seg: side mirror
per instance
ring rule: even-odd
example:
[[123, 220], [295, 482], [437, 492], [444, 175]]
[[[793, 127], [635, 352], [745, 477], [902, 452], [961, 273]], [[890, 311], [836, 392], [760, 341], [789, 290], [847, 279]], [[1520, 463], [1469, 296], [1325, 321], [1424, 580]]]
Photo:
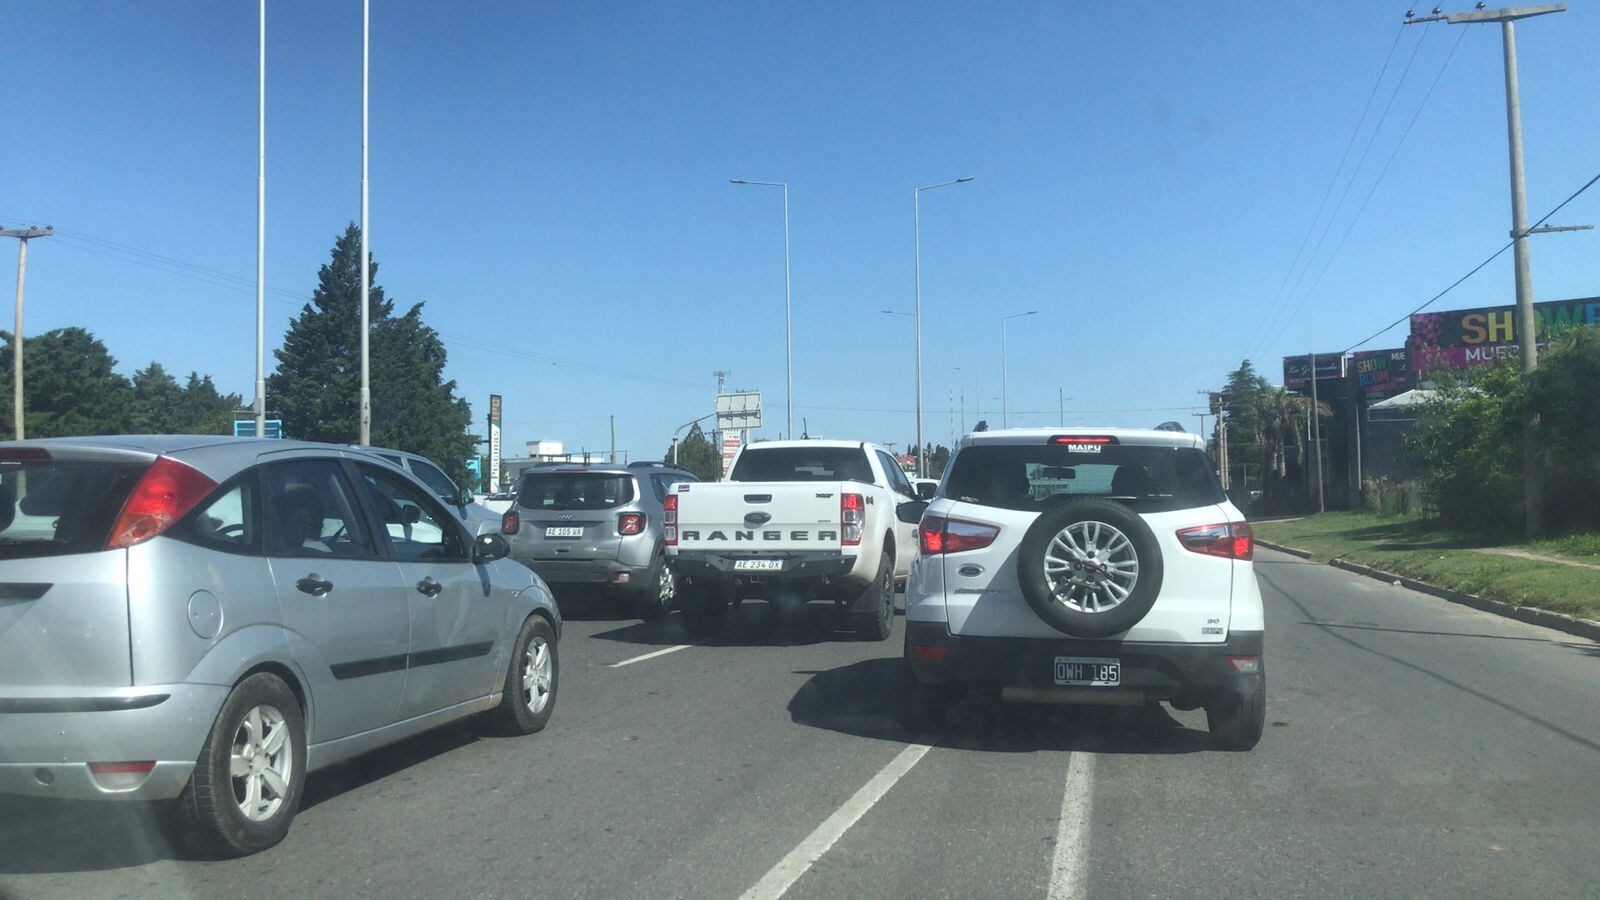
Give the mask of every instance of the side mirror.
[[421, 522], [422, 514], [420, 508], [412, 505], [403, 506], [402, 517], [402, 525], [413, 525]]
[[468, 487], [463, 487], [460, 491], [456, 504], [459, 506], [468, 506], [475, 502], [475, 496], [472, 490]]
[[929, 501], [933, 499], [937, 491], [937, 483], [920, 482], [915, 487], [915, 492], [918, 499], [922, 501]]
[[478, 535], [474, 542], [474, 562], [480, 564], [492, 562], [507, 557], [510, 553], [510, 545], [508, 541], [502, 534], [496, 533]]
[[918, 524], [929, 504], [924, 501], [909, 501], [898, 504], [896, 508], [896, 515], [900, 522], [908, 524]]

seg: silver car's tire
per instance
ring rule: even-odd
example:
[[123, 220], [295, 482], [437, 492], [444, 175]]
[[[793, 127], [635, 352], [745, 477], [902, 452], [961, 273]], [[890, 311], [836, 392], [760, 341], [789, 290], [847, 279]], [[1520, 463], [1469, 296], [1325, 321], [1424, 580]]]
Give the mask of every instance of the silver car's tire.
[[286, 835], [299, 805], [305, 778], [306, 749], [304, 720], [296, 696], [278, 676], [260, 672], [239, 683], [224, 702], [198, 758], [194, 773], [175, 805], [180, 835], [202, 856], [234, 857], [255, 853], [277, 844]]
[[546, 726], [553, 712], [559, 685], [559, 660], [556, 636], [548, 620], [538, 614], [532, 614], [525, 620], [514, 643], [499, 706], [488, 713], [496, 730], [504, 734], [525, 735], [540, 731]]

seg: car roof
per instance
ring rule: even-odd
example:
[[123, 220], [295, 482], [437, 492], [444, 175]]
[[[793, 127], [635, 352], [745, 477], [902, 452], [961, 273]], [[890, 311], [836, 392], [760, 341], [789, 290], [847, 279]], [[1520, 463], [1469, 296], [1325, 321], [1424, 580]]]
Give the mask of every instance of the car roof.
[[119, 435], [57, 437], [4, 442], [16, 446], [52, 446], [129, 451], [161, 455], [219, 446], [247, 449], [257, 452], [269, 450], [318, 449], [348, 449], [344, 446], [319, 442], [206, 434], [184, 435], [134, 435]]
[[788, 440], [762, 441], [746, 445], [745, 449], [767, 449], [800, 447], [815, 448], [861, 448], [867, 442], [843, 440], [803, 439]]
[[1040, 428], [1017, 428], [968, 433], [959, 441], [958, 448], [977, 445], [1010, 445], [1043, 443], [1056, 436], [1099, 436], [1116, 437], [1118, 444], [1183, 448], [1204, 448], [1204, 442], [1200, 436], [1186, 433], [1151, 429], [1140, 429], [1075, 425], [1066, 427]]
[[559, 463], [552, 465], [526, 469], [522, 474], [554, 474], [583, 472], [609, 474], [637, 474], [647, 472], [667, 472], [689, 474], [688, 470], [668, 465], [653, 465], [646, 469], [642, 467], [632, 468], [625, 464], [601, 463], [596, 464], [574, 463]]

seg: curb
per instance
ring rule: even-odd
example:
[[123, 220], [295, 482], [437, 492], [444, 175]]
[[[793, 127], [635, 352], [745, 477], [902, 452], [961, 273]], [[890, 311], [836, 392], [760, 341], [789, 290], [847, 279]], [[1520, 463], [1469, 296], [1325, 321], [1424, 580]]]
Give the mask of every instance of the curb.
[[[1342, 559], [1332, 559], [1327, 564], [1334, 567], [1485, 612], [1533, 624], [1600, 642], [1600, 622], [1532, 607], [1523, 607], [1444, 588]], [[1256, 544], [1308, 560], [1312, 554], [1307, 551], [1257, 539]]]

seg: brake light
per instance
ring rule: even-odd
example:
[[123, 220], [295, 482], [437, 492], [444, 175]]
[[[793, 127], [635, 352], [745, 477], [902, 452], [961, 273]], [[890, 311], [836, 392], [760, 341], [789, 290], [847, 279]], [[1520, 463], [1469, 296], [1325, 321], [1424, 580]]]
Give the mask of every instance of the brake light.
[[663, 541], [665, 545], [676, 546], [678, 542], [678, 495], [674, 493], [666, 496], [663, 502]]
[[153, 770], [155, 765], [155, 761], [128, 761], [124, 762], [104, 762], [90, 763], [88, 767], [95, 782], [103, 789], [109, 791], [128, 791], [139, 787]]
[[1179, 530], [1176, 535], [1186, 549], [1198, 553], [1231, 559], [1248, 560], [1253, 559], [1253, 530], [1249, 522], [1238, 522], [1198, 526]]
[[1260, 657], [1254, 656], [1228, 656], [1228, 662], [1234, 672], [1242, 674], [1254, 674], [1260, 672]]
[[106, 550], [130, 547], [154, 538], [166, 530], [217, 487], [217, 483], [192, 467], [168, 457], [158, 457], [140, 478], [127, 499], [107, 541]]
[[1113, 445], [1118, 443], [1118, 439], [1114, 436], [1055, 435], [1050, 438], [1048, 443], [1056, 445], [1065, 444]]
[[998, 526], [925, 514], [918, 526], [920, 550], [925, 555], [935, 555], [981, 549], [993, 544], [1001, 530]]
[[519, 533], [520, 529], [520, 514], [514, 509], [508, 511], [502, 516], [501, 533], [507, 535], [515, 535]]
[[618, 531], [622, 536], [636, 535], [643, 532], [646, 520], [644, 515], [639, 513], [624, 513], [618, 516]]
[[951, 648], [947, 646], [921, 645], [919, 644], [912, 647], [914, 658], [921, 662], [942, 663], [948, 655]]
[[842, 544], [846, 546], [856, 546], [861, 544], [864, 516], [864, 495], [857, 493], [840, 493], [840, 520]]

